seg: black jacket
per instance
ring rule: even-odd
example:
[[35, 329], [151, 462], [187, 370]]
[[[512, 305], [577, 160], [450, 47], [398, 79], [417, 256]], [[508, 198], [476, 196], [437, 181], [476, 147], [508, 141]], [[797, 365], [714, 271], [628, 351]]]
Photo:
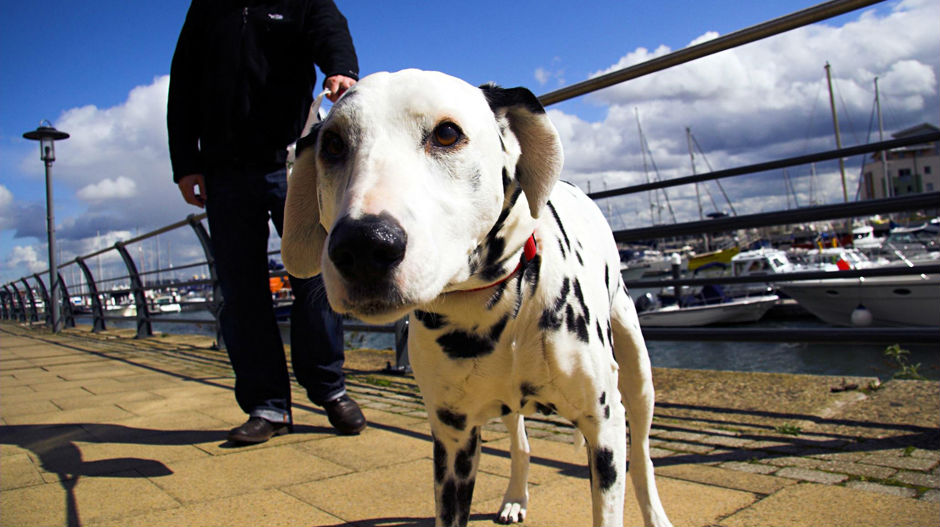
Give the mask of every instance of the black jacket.
[[169, 146], [174, 182], [187, 174], [203, 173], [206, 167], [235, 163], [273, 163], [300, 133], [316, 88], [316, 63], [327, 78], [338, 73], [358, 80], [358, 62], [346, 20], [331, 0], [272, 0], [268, 1], [192, 0], [172, 59], [167, 114]]

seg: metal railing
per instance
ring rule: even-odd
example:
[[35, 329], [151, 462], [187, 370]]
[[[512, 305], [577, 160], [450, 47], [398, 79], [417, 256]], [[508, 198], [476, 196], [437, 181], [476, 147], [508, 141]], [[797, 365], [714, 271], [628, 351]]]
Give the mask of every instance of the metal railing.
[[[119, 294], [134, 295], [137, 337], [152, 336], [152, 325], [157, 322], [206, 323], [183, 318], [153, 317], [146, 294], [166, 285], [146, 282], [145, 278], [168, 269], [139, 272], [127, 246], [187, 226], [192, 227], [207, 260], [174, 269], [201, 266], [209, 267], [209, 279], [174, 283], [176, 287], [192, 286], [210, 288], [213, 294], [206, 306], [215, 321], [217, 340], [222, 343], [217, 324], [221, 298], [211, 253], [209, 235], [202, 223], [205, 215], [200, 214], [64, 263], [59, 266], [61, 284], [61, 270], [71, 265], [78, 265], [84, 278], [82, 287], [91, 301], [92, 331], [102, 331], [109, 320], [126, 318], [107, 315], [102, 296]], [[876, 3], [882, 0], [834, 0], [765, 22], [616, 71], [542, 95], [540, 99], [544, 105], [550, 105], [716, 53], [837, 16]], [[614, 231], [617, 242], [632, 242], [735, 231], [742, 229], [939, 208], [940, 191], [922, 194], [689, 222]], [[643, 328], [644, 335], [651, 340], [729, 340], [843, 342], [847, 341], [882, 342], [940, 342], [939, 328], [835, 328], [774, 331], [745, 328]], [[940, 132], [919, 136], [839, 149], [657, 182], [588, 194], [595, 200], [751, 174], [940, 140]], [[49, 295], [39, 273], [3, 285], [0, 291], [0, 316], [25, 321], [40, 321], [41, 311], [34, 289], [47, 306]], [[837, 278], [894, 274], [940, 273], [940, 264], [905, 269], [844, 271], [820, 273], [799, 273], [775, 276], [776, 281], [816, 278]], [[94, 277], [86, 262], [109, 251], [120, 253], [127, 270], [127, 275], [106, 280]], [[627, 282], [628, 287], [669, 287], [738, 282], [765, 282], [767, 277], [661, 280]], [[67, 290], [62, 293], [65, 324], [74, 324], [74, 314]], [[379, 327], [351, 322], [347, 327], [354, 330], [393, 332], [392, 326]], [[129, 280], [130, 287], [102, 291], [98, 286], [107, 281], [115, 282]], [[271, 276], [284, 276], [284, 271], [275, 271]]]

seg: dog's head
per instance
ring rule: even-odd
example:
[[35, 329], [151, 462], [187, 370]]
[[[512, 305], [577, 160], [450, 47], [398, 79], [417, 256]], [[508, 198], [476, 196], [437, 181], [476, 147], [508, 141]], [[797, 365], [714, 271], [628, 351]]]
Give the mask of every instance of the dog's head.
[[[303, 278], [322, 272], [331, 306], [337, 311], [375, 322], [394, 320], [473, 279], [471, 260], [498, 220], [506, 222], [505, 208], [527, 226], [540, 214], [561, 171], [563, 156], [559, 137], [534, 94], [523, 88], [475, 87], [443, 73], [407, 70], [366, 76], [342, 98], [309, 137], [300, 141], [298, 157], [289, 181], [282, 246], [282, 258], [289, 273]], [[520, 187], [525, 197], [517, 208], [506, 194]]]

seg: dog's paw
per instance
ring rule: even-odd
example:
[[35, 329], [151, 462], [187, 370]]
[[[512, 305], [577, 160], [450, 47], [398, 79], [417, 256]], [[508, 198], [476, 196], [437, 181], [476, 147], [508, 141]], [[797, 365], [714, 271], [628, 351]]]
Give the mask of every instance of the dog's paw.
[[506, 500], [503, 503], [497, 519], [497, 523], [504, 524], [520, 523], [524, 521], [526, 513], [526, 505], [525, 500]]

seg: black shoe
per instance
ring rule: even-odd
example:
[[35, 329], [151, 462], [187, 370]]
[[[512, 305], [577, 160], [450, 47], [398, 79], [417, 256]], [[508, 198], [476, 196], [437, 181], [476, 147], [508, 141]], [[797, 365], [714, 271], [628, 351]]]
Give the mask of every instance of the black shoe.
[[334, 428], [340, 433], [346, 435], [355, 435], [362, 431], [366, 426], [366, 420], [357, 403], [344, 394], [336, 399], [326, 402], [323, 406], [326, 411], [329, 421]]
[[274, 436], [286, 434], [290, 432], [292, 427], [287, 423], [273, 423], [262, 418], [253, 416], [249, 418], [247, 422], [229, 431], [228, 436], [229, 441], [240, 443], [261, 443], [265, 442]]

